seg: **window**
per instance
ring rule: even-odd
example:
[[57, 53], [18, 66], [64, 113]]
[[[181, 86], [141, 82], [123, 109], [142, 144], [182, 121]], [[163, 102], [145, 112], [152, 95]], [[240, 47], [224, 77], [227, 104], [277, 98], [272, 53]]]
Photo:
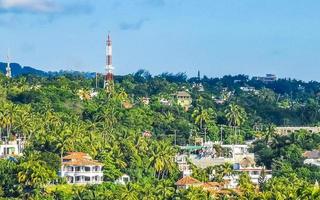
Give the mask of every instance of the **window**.
[[67, 176], [67, 178], [68, 182], [73, 183], [74, 182], [73, 177]]
[[90, 177], [85, 176], [84, 179], [87, 183], [88, 182], [90, 181]]
[[78, 172], [80, 171], [80, 167], [75, 167], [75, 171]]
[[252, 174], [255, 175], [259, 175], [260, 174], [259, 171], [252, 171]]
[[87, 172], [91, 171], [90, 167], [85, 167], [85, 171]]
[[81, 176], [76, 176], [75, 179], [76, 182], [81, 182]]

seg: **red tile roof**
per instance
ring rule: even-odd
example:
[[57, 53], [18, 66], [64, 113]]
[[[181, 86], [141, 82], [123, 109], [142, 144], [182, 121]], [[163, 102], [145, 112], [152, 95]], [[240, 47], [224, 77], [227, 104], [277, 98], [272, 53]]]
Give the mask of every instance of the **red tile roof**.
[[184, 177], [176, 182], [176, 185], [178, 186], [193, 185], [202, 183], [198, 180], [189, 176], [185, 176], [187, 177]]
[[98, 161], [91, 159], [93, 158], [86, 153], [80, 152], [68, 152], [68, 155], [64, 157], [63, 158], [63, 165], [70, 166], [102, 166], [103, 164], [98, 162]]
[[221, 183], [215, 182], [206, 182], [201, 185], [203, 188], [209, 188], [220, 187], [221, 185]]
[[304, 157], [311, 159], [316, 159], [320, 158], [320, 151], [316, 150], [311, 150], [313, 151], [305, 151], [303, 154]]

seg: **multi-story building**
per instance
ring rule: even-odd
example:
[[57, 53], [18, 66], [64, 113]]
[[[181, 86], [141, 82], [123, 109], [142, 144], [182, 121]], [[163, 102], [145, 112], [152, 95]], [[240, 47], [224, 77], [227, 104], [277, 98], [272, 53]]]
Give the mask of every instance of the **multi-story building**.
[[[250, 158], [254, 161], [254, 154], [248, 152], [249, 146], [247, 145], [241, 145], [237, 144], [229, 145], [219, 145], [221, 148], [219, 153], [215, 148], [214, 149], [213, 143], [208, 142], [203, 146], [199, 146], [199, 150], [198, 148], [197, 151], [192, 151], [195, 153], [191, 153], [188, 158], [190, 161], [192, 163], [198, 167], [203, 168], [203, 169], [211, 166], [220, 165], [225, 163], [229, 163], [233, 164], [238, 163], [243, 159], [246, 158]], [[185, 149], [187, 147], [181, 147], [181, 149]]]
[[264, 77], [253, 77], [253, 79], [261, 81], [265, 83], [270, 83], [276, 81], [277, 79], [276, 75], [272, 74], [266, 74], [266, 76]]
[[190, 166], [187, 160], [188, 159], [188, 155], [184, 154], [178, 154], [180, 155], [176, 155], [175, 160], [175, 161], [178, 165], [179, 171], [182, 172], [183, 177], [188, 176], [190, 176], [192, 173], [192, 169], [191, 171]]
[[249, 158], [244, 158], [241, 162], [233, 164], [233, 171], [238, 173], [231, 175], [226, 175], [223, 179], [229, 183], [225, 186], [228, 188], [237, 188], [239, 184], [240, 174], [243, 173], [248, 173], [252, 183], [256, 185], [260, 184], [259, 183], [259, 178], [264, 179], [265, 182], [271, 178], [272, 178], [272, 170], [268, 170], [263, 167], [259, 167], [255, 165], [255, 161], [252, 159], [248, 157]]
[[192, 98], [190, 94], [188, 92], [184, 91], [180, 91], [176, 93], [175, 96], [177, 100], [177, 103], [181, 106], [186, 110], [188, 110], [190, 107], [192, 103]]
[[99, 184], [103, 182], [103, 173], [102, 168], [103, 164], [98, 162], [98, 161], [92, 159], [88, 154], [81, 152], [69, 152], [68, 155], [62, 158], [62, 163], [60, 175], [61, 177], [65, 177], [68, 183], [71, 184]]
[[0, 146], [0, 157], [15, 156], [17, 156], [21, 155], [24, 148], [24, 146], [25, 140], [22, 138], [16, 138], [13, 140], [9, 140], [6, 138], [2, 138]]

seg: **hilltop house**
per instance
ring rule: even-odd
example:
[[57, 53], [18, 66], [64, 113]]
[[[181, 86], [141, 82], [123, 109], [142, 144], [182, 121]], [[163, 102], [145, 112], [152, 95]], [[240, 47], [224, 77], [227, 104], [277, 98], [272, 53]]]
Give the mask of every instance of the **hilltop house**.
[[150, 98], [148, 97], [142, 97], [140, 101], [141, 101], [141, 103], [145, 105], [149, 105], [150, 103]]
[[184, 91], [180, 91], [175, 94], [175, 98], [177, 99], [177, 103], [181, 106], [187, 111], [190, 107], [192, 103], [192, 99], [190, 94], [188, 92]]
[[267, 75], [262, 77], [256, 76], [258, 77], [253, 77], [254, 80], [263, 81], [261, 82], [267, 83], [271, 83], [277, 80], [277, 79], [276, 75], [272, 74], [265, 74]]
[[118, 178], [115, 182], [117, 184], [125, 185], [130, 182], [130, 176], [126, 174], [123, 174], [122, 176]]
[[103, 165], [97, 161], [92, 159], [88, 154], [81, 152], [69, 152], [68, 155], [62, 158], [62, 164], [60, 174], [61, 177], [66, 177], [67, 182], [70, 184], [99, 184], [103, 182], [103, 174], [102, 167]]
[[320, 151], [318, 150], [313, 150], [311, 151], [307, 151], [303, 153], [303, 157], [307, 159], [304, 160], [304, 164], [308, 164], [320, 167]]

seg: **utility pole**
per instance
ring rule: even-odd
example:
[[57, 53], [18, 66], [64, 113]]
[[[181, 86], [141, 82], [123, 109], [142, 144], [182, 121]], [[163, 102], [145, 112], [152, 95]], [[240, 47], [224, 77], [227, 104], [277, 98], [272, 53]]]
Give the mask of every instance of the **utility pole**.
[[175, 146], [177, 146], [177, 130], [174, 130], [175, 136]]
[[95, 79], [96, 84], [95, 82], [96, 86], [95, 87], [97, 90], [98, 86], [98, 73], [96, 71], [96, 78], [95, 76], [96, 81]]
[[221, 145], [223, 144], [223, 127], [221, 125], [220, 129], [220, 133]]
[[207, 128], [204, 129], [205, 133], [205, 144], [206, 142], [207, 137], [206, 139], [206, 137], [207, 133], [206, 135], [207, 131]]

